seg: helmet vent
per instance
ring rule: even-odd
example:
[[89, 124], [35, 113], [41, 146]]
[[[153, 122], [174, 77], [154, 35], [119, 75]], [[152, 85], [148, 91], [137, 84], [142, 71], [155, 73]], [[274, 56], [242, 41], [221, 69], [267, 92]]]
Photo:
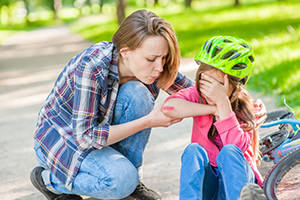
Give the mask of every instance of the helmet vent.
[[254, 59], [253, 56], [249, 56], [249, 61], [250, 59], [251, 63], [254, 63]]
[[207, 40], [204, 45], [203, 47], [203, 51], [204, 50], [208, 42], [208, 40]]
[[227, 39], [224, 39], [223, 42], [226, 43], [231, 43], [233, 42]]
[[242, 53], [238, 53], [236, 54], [229, 59], [229, 61], [239, 57], [241, 54]]
[[245, 63], [239, 63], [235, 65], [230, 69], [235, 70], [242, 70], [248, 67], [247, 66]]
[[221, 59], [224, 59], [222, 60], [227, 59], [230, 57], [235, 53], [238, 52], [236, 50], [233, 50], [229, 51], [223, 55]]
[[244, 44], [239, 44], [242, 46], [246, 48], [250, 48], [249, 47], [247, 44], [243, 43]]
[[217, 46], [216, 47], [212, 55], [212, 58], [219, 54], [219, 52], [223, 49]]
[[211, 40], [207, 47], [207, 53], [209, 53], [211, 49], [212, 43], [212, 42]]

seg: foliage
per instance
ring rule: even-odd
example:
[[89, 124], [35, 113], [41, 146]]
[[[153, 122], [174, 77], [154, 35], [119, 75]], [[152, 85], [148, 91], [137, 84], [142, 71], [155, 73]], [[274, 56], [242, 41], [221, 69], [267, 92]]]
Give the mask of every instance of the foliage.
[[[296, 0], [287, 0], [283, 1], [273, 0], [246, 0], [240, 1], [240, 6], [234, 6], [234, 0], [193, 0], [191, 8], [187, 9], [184, 6], [184, 0], [159, 0], [159, 6], [152, 6], [154, 1], [148, 0], [128, 0], [128, 4], [126, 10], [127, 15], [138, 9], [144, 8], [154, 12], [171, 23], [177, 34], [182, 57], [194, 57], [203, 43], [209, 38], [216, 35], [234, 35], [243, 38], [251, 43], [254, 48], [256, 60], [256, 68], [249, 82], [247, 87], [258, 92], [262, 95], [276, 96], [277, 100], [278, 106], [283, 106], [283, 98], [288, 104], [295, 109], [297, 117], [300, 118], [300, 106], [299, 102], [300, 94], [300, 69], [297, 64], [300, 63], [300, 2]], [[85, 38], [94, 42], [98, 42], [104, 40], [111, 41], [112, 36], [118, 27], [117, 19], [115, 15], [116, 11], [116, 0], [104, 0], [105, 4], [103, 8], [103, 13], [99, 14], [94, 13], [85, 9], [78, 10], [72, 6], [76, 0], [63, 0], [64, 8], [59, 11], [60, 21], [47, 18], [52, 13], [41, 8], [35, 8], [32, 12], [31, 17], [35, 19], [28, 24], [21, 23], [12, 25], [8, 27], [0, 23], [0, 43], [2, 35], [8, 35], [13, 32], [27, 30], [42, 25], [48, 26], [68, 21], [70, 27], [74, 32], [79, 33]], [[0, 3], [7, 2], [17, 5], [20, 1], [16, 0], [10, 1], [4, 0], [0, 0]], [[41, 4], [44, 1], [30, 0]], [[80, 14], [85, 16], [78, 18]], [[43, 18], [39, 13], [43, 13]], [[93, 2], [100, 2], [95, 0]]]
[[[213, 6], [213, 5], [200, 6], [201, 2], [196, 3], [194, 2], [192, 10], [185, 10], [183, 6], [173, 5], [172, 7], [168, 6], [168, 13], [165, 8], [146, 8], [153, 11], [171, 23], [177, 34], [182, 57], [194, 57], [203, 43], [209, 38], [216, 35], [234, 35], [243, 38], [251, 43], [254, 48], [256, 56], [256, 68], [249, 82], [247, 87], [258, 92], [263, 95], [269, 95], [277, 97], [278, 106], [284, 106], [283, 102], [284, 98], [290, 106], [294, 108], [298, 117], [300, 117], [300, 106], [299, 102], [300, 94], [300, 69], [298, 65], [300, 62], [300, 11], [300, 3], [297, 1], [271, 1], [259, 2], [235, 7], [228, 3], [226, 4]], [[114, 19], [98, 26], [94, 24], [77, 31], [85, 36], [85, 38], [98, 42], [102, 40], [111, 40], [111, 36], [117, 29], [117, 25]], [[129, 7], [126, 12], [129, 14], [136, 8]]]

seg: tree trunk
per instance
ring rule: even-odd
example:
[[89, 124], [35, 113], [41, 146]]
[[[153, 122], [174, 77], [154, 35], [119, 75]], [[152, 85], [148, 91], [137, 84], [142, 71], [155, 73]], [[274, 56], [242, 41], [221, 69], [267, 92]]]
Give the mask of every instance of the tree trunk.
[[54, 18], [57, 19], [58, 19], [58, 11], [62, 6], [62, 0], [53, 0], [53, 6]]
[[158, 0], [154, 0], [154, 5], [157, 6], [158, 4]]
[[235, 6], [238, 6], [239, 4], [239, 0], [235, 0]]
[[119, 25], [122, 23], [125, 18], [125, 4], [124, 0], [119, 0], [117, 8], [117, 13], [118, 21]]
[[28, 0], [23, 0], [23, 1], [25, 5], [26, 13], [26, 18], [25, 16], [26, 20], [26, 24], [28, 24], [29, 23], [28, 16], [30, 12], [29, 4]]
[[104, 4], [104, 0], [100, 0], [100, 4], [99, 2], [100, 8], [100, 13], [102, 13], [103, 6]]
[[187, 8], [191, 8], [191, 4], [192, 0], [185, 0], [185, 7]]

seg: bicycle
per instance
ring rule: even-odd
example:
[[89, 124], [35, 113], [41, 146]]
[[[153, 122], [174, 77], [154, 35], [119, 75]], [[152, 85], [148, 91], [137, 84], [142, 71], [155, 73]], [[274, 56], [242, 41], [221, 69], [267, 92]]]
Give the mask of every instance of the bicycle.
[[261, 127], [261, 129], [272, 129], [272, 133], [268, 130], [269, 134], [260, 139], [260, 150], [265, 161], [273, 161], [274, 164], [265, 177], [263, 184], [263, 189], [268, 200], [289, 199], [300, 200], [300, 127], [300, 120], [297, 120], [292, 112], [281, 110], [267, 113], [267, 120]]

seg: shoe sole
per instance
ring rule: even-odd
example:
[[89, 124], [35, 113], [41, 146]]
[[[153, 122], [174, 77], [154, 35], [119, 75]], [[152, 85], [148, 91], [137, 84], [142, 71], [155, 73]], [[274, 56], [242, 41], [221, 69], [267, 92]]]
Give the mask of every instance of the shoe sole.
[[265, 198], [263, 191], [257, 184], [248, 183], [242, 188], [240, 196], [238, 200], [266, 200], [266, 196]]
[[35, 180], [39, 177], [41, 178], [41, 182], [42, 180], [41, 174], [44, 169], [45, 168], [39, 167], [35, 167], [37, 168], [34, 168], [30, 175], [30, 179], [34, 187], [44, 195], [47, 199], [47, 200], [51, 200], [52, 199], [49, 195], [49, 192], [51, 196], [51, 192], [47, 190], [48, 191], [46, 191], [41, 188], [45, 188], [46, 189], [44, 185], [43, 185], [37, 180]]

